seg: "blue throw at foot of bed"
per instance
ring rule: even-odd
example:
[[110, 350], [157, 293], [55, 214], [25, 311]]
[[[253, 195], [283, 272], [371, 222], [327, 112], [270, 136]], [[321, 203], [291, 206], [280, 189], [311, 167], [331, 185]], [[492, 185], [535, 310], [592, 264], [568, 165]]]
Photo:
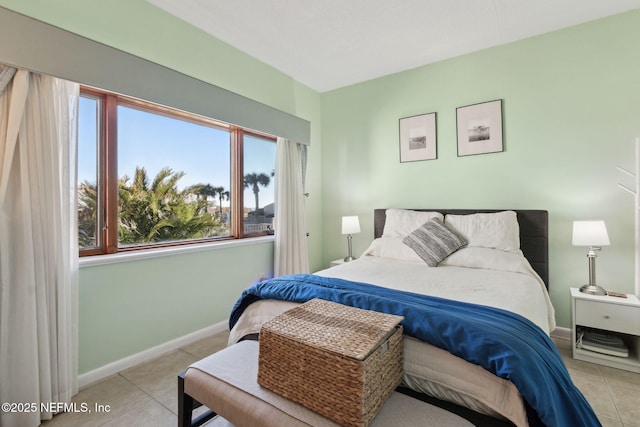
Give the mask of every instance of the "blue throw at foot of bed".
[[232, 329], [246, 307], [257, 300], [272, 299], [303, 303], [314, 298], [319, 298], [359, 308], [404, 316], [403, 326], [406, 334], [448, 351], [455, 355], [480, 366], [500, 377], [510, 380], [518, 389], [526, 402], [530, 426], [601, 426], [589, 404], [573, 383], [555, 346], [544, 331], [524, 317], [499, 309], [395, 290], [367, 284], [311, 275], [292, 275], [272, 279], [258, 283], [245, 290], [232, 309], [229, 325]]

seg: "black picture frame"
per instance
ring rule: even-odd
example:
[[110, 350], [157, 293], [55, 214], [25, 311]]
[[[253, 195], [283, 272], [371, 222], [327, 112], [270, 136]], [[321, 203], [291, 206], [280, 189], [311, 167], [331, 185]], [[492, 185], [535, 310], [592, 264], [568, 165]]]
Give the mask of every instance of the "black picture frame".
[[503, 112], [502, 103], [502, 99], [490, 101], [459, 107], [456, 110], [457, 148], [457, 153], [458, 157], [482, 154], [495, 153], [504, 151]]
[[399, 141], [400, 163], [437, 159], [437, 113], [433, 112], [402, 118], [399, 119]]

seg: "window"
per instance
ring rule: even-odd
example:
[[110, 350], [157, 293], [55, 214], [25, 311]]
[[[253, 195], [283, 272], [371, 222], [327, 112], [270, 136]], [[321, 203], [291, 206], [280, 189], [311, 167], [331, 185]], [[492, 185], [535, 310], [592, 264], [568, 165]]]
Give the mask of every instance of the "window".
[[101, 100], [93, 96], [81, 96], [79, 102], [79, 110], [78, 139], [78, 224], [78, 242], [81, 249], [90, 248], [94, 249], [102, 246], [100, 227], [102, 221], [98, 214], [103, 212], [102, 201], [98, 196], [101, 192], [99, 173], [100, 169], [98, 162], [100, 158], [101, 138], [99, 132], [101, 125], [100, 120]]
[[245, 134], [244, 143], [244, 176], [243, 180], [244, 186], [244, 202], [246, 214], [244, 224], [245, 233], [269, 232], [273, 226], [274, 210], [274, 191], [273, 178], [275, 174], [275, 144], [270, 140]]
[[273, 229], [273, 217], [275, 158], [275, 138], [165, 107], [87, 88], [82, 88], [79, 115], [78, 170], [78, 238], [81, 255], [103, 254], [161, 246], [195, 243], [220, 239], [240, 238], [268, 233]]

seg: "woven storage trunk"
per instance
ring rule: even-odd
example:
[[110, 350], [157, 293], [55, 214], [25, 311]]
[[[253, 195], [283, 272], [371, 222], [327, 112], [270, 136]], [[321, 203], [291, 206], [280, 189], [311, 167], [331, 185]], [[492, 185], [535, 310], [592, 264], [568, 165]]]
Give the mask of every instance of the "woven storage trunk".
[[402, 328], [399, 324], [403, 317], [359, 309], [319, 299], [314, 299], [282, 314], [264, 324], [260, 332], [258, 383], [262, 386], [302, 405], [344, 426], [367, 426], [374, 418], [387, 398], [391, 395], [401, 381], [403, 365], [402, 354]]

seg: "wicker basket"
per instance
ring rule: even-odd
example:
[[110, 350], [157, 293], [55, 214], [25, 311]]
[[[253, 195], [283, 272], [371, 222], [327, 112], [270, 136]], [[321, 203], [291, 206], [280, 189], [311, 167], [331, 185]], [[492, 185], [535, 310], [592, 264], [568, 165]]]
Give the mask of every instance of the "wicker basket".
[[400, 383], [402, 376], [402, 328], [399, 324], [403, 317], [354, 308], [318, 299], [314, 299], [282, 314], [262, 326], [260, 337], [258, 384], [302, 405], [344, 426], [368, 426], [386, 400]]

